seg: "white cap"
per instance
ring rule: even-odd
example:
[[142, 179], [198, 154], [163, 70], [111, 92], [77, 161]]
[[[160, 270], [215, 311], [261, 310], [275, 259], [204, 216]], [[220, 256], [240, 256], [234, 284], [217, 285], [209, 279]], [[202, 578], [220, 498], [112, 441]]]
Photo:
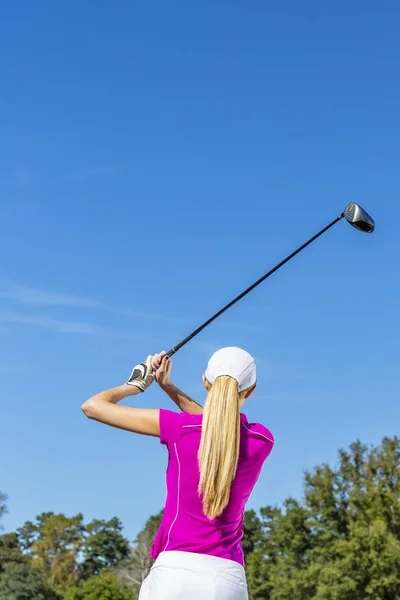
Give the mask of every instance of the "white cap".
[[238, 387], [239, 391], [243, 391], [252, 387], [256, 382], [256, 367], [254, 359], [248, 352], [236, 347], [226, 347], [219, 350], [213, 354], [209, 361], [205, 374], [207, 380], [212, 386], [218, 376], [229, 376], [235, 379], [238, 383]]

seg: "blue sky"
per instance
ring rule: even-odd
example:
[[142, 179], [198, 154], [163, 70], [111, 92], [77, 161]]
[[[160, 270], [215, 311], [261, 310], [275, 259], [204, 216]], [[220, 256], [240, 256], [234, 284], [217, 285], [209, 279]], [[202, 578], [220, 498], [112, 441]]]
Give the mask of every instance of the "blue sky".
[[[400, 5], [396, 2], [210, 2], [76, 2], [24, 2], [4, 5], [0, 29], [1, 82], [0, 115], [0, 364], [1, 398], [0, 427], [0, 490], [9, 494], [9, 513], [2, 522], [8, 532], [43, 511], [83, 513], [86, 519], [120, 516], [127, 536], [133, 538], [150, 514], [157, 512], [164, 502], [165, 449], [153, 439], [142, 438], [85, 420], [79, 404], [98, 390], [125, 382], [135, 361], [175, 343], [332, 219], [352, 200], [361, 203], [377, 220], [376, 234], [366, 237], [342, 222], [224, 316], [175, 357], [174, 381], [202, 402], [201, 375], [211, 352], [223, 345], [242, 345], [258, 358], [259, 390], [246, 408], [249, 419], [266, 423], [277, 441], [248, 507], [278, 504], [289, 495], [302, 496], [302, 472], [324, 461], [335, 462], [337, 450], [358, 439], [370, 444], [397, 433], [400, 420], [398, 373], [400, 357], [399, 208]], [[134, 401], [147, 407], [169, 407], [168, 401], [155, 386]]]

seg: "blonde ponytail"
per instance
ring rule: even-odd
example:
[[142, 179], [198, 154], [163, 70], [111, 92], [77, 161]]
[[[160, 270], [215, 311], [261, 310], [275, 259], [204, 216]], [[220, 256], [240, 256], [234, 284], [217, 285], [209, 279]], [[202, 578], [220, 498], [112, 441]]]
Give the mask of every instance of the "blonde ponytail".
[[220, 376], [215, 381], [209, 392], [204, 408], [201, 441], [198, 455], [200, 471], [199, 493], [203, 495], [203, 513], [210, 519], [215, 519], [222, 513], [229, 501], [231, 485], [236, 473], [239, 455], [240, 441], [240, 397], [237, 381], [230, 376]]

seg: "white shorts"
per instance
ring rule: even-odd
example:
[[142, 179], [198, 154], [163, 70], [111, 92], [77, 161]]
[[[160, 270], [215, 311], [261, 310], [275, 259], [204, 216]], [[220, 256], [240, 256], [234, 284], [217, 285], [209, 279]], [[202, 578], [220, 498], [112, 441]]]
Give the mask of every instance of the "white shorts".
[[177, 551], [167, 551], [160, 554], [142, 585], [139, 596], [139, 600], [248, 600], [247, 586], [244, 568], [240, 564], [230, 560], [206, 555]]

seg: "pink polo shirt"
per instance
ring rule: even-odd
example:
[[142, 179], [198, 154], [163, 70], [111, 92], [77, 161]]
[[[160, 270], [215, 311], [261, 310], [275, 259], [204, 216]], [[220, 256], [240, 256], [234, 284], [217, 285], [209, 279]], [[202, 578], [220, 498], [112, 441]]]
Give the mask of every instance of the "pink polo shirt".
[[167, 495], [163, 519], [151, 549], [151, 555], [154, 560], [162, 551], [184, 551], [209, 555], [232, 560], [244, 565], [242, 542], [244, 527], [244, 512], [247, 501], [258, 479], [264, 462], [272, 450], [274, 439], [269, 430], [260, 424], [249, 424], [245, 415], [241, 414], [241, 438], [239, 459], [237, 471], [232, 487], [228, 506], [216, 520], [210, 520], [203, 514], [202, 501], [198, 494], [199, 472], [197, 456], [201, 439], [202, 415], [192, 415], [186, 412], [179, 413], [160, 409], [160, 442], [168, 447], [169, 457], [166, 477]]

